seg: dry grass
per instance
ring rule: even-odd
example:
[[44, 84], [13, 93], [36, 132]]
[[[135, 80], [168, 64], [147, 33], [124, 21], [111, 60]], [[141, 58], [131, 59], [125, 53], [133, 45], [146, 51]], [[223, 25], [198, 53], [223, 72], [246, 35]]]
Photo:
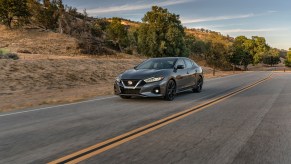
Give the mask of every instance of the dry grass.
[[4, 26], [0, 25], [0, 33], [1, 31], [0, 40], [0, 48], [4, 48], [10, 51], [15, 52], [27, 51], [33, 54], [40, 54], [47, 55], [51, 54], [74, 55], [79, 54], [77, 47], [77, 40], [69, 36], [56, 33], [47, 31], [44, 31], [40, 29], [36, 30], [35, 29], [29, 30], [12, 30], [8, 29]]
[[31, 60], [27, 59], [23, 59], [18, 61], [8, 60], [0, 60], [0, 110], [2, 111], [39, 105], [64, 102], [69, 102], [93, 97], [99, 95], [107, 95], [112, 94], [113, 90], [112, 85], [116, 76], [125, 70], [134, 66], [139, 63], [142, 59], [108, 59], [104, 58], [100, 59], [69, 57], [57, 59], [50, 57], [54, 59], [35, 59]]
[[[9, 60], [0, 60], [0, 111], [7, 111], [49, 104], [56, 104], [73, 102], [91, 98], [102, 95], [113, 95], [113, 83], [116, 76], [125, 70], [131, 68], [143, 60], [141, 59], [131, 59], [107, 58], [95, 59], [83, 57], [68, 57], [50, 56], [51, 59], [42, 58], [38, 57], [38, 59], [31, 59], [31, 57], [17, 61]], [[212, 70], [209, 68], [204, 68], [206, 78], [212, 78]], [[230, 72], [224, 72], [218, 71], [215, 77], [225, 76], [234, 73]]]

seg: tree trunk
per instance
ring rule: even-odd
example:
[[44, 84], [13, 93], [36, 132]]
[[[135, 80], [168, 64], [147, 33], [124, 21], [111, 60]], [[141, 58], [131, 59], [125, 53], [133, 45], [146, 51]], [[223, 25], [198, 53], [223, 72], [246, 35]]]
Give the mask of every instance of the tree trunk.
[[247, 71], [247, 65], [244, 65], [244, 71]]
[[213, 76], [215, 76], [216, 69], [214, 65], [213, 72]]
[[12, 23], [13, 17], [9, 17], [8, 20], [7, 24], [10, 29], [12, 28]]
[[59, 19], [59, 31], [62, 35], [63, 33], [62, 20], [63, 20], [62, 17], [64, 15], [61, 15]]

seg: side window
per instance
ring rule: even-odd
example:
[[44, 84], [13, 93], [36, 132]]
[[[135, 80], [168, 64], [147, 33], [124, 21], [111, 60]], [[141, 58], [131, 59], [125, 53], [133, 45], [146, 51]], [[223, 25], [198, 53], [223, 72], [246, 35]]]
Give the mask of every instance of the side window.
[[180, 65], [184, 65], [185, 69], [186, 68], [184, 60], [180, 59], [176, 62], [176, 66]]
[[193, 66], [193, 64], [190, 60], [186, 59], [185, 60], [187, 68], [192, 68]]

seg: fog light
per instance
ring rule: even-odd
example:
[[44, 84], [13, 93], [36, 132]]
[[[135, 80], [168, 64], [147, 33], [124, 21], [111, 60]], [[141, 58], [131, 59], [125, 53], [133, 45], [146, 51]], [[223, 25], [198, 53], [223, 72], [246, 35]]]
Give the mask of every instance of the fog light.
[[159, 90], [157, 89], [155, 89], [155, 93], [159, 93]]

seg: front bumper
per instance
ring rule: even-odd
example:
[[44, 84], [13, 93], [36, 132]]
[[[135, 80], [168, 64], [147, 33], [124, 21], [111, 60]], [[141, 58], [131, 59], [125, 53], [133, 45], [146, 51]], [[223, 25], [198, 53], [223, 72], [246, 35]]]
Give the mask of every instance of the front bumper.
[[[114, 91], [116, 95], [131, 96], [150, 97], [162, 97], [165, 95], [166, 89], [167, 81], [163, 80], [161, 81], [149, 83], [141, 83], [141, 85], [139, 85], [131, 87], [126, 86], [121, 80], [121, 82], [117, 82], [117, 80], [114, 85]], [[154, 91], [159, 90], [158, 94]]]

